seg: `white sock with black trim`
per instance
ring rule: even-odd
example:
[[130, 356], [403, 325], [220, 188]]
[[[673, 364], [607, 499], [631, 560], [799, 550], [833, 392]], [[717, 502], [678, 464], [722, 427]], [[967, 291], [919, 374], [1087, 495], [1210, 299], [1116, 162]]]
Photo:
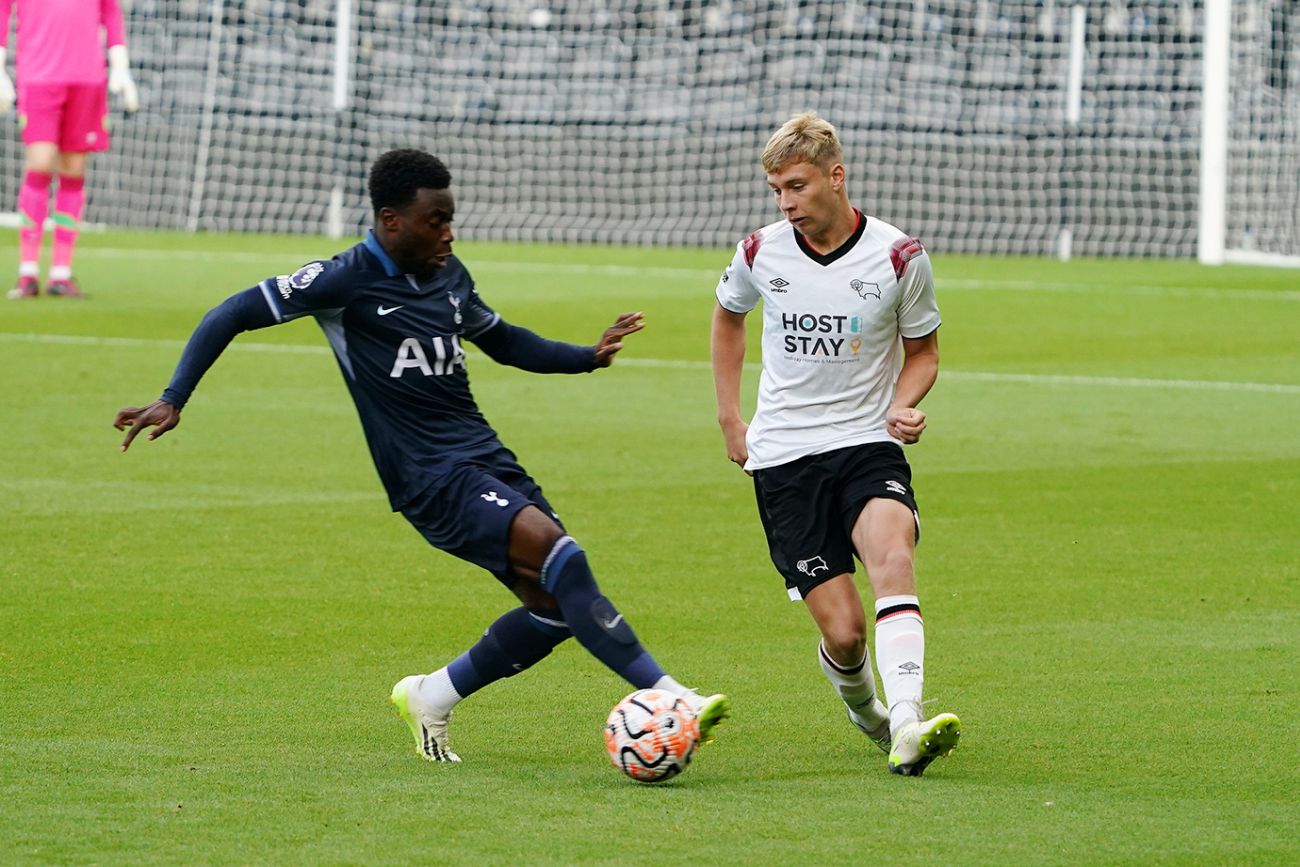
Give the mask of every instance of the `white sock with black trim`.
[[864, 658], [855, 666], [845, 667], [833, 660], [826, 651], [823, 643], [819, 641], [818, 658], [821, 669], [840, 697], [863, 725], [874, 729], [884, 717], [884, 707], [877, 701], [874, 674], [872, 670], [870, 652], [864, 647]]
[[876, 602], [876, 627], [875, 638], [877, 662], [889, 710], [891, 733], [895, 734], [903, 725], [920, 720], [924, 669], [924, 626], [917, 597], [913, 595], [898, 595], [878, 598]]

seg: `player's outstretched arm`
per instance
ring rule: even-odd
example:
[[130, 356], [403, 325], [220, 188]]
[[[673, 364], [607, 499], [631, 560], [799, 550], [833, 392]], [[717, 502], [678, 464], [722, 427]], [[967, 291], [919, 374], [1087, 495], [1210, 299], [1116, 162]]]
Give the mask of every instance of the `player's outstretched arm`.
[[181, 357], [171, 381], [160, 399], [144, 407], [125, 407], [115, 415], [114, 426], [119, 430], [127, 430], [127, 434], [120, 449], [125, 452], [139, 433], [148, 427], [154, 427], [146, 439], [154, 440], [179, 424], [181, 411], [199, 381], [238, 333], [275, 324], [278, 320], [268, 306], [258, 286], [230, 297], [207, 313], [194, 331]]
[[623, 348], [622, 338], [643, 329], [645, 325], [642, 312], [632, 312], [619, 315], [613, 324], [605, 330], [600, 340], [595, 347], [595, 363], [597, 367], [608, 367], [613, 361], [615, 354]]
[[585, 346], [546, 339], [527, 329], [499, 319], [496, 323], [470, 339], [496, 362], [536, 373], [586, 373], [600, 367], [608, 367], [616, 353], [622, 348], [622, 338], [644, 327], [640, 312], [621, 315], [610, 328], [606, 329], [599, 344]]

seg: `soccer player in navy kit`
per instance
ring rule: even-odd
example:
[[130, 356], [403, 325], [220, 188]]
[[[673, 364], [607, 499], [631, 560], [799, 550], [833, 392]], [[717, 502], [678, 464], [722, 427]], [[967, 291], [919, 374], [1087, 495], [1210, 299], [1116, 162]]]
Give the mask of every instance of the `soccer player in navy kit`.
[[373, 165], [368, 179], [376, 226], [361, 243], [327, 261], [317, 261], [228, 298], [205, 316], [189, 341], [169, 386], [157, 402], [119, 410], [114, 426], [127, 430], [122, 451], [147, 427], [152, 440], [173, 428], [198, 381], [237, 333], [313, 315], [330, 342], [359, 413], [374, 462], [391, 502], [432, 545], [490, 570], [523, 604], [498, 618], [472, 647], [436, 673], [405, 677], [394, 686], [390, 698], [410, 728], [419, 754], [432, 761], [460, 761], [448, 743], [447, 722], [454, 705], [483, 686], [533, 666], [570, 635], [635, 688], [660, 688], [683, 697], [698, 716], [703, 741], [730, 710], [726, 695], [700, 696], [668, 676], [641, 645], [623, 615], [601, 594], [581, 547], [567, 535], [543, 493], [484, 419], [470, 393], [462, 340], [470, 340], [496, 362], [539, 373], [582, 373], [609, 366], [626, 336], [643, 328], [641, 313], [622, 314], [593, 347], [551, 341], [505, 321], [481, 299], [464, 265], [452, 254], [454, 205], [450, 174], [438, 158], [414, 149], [385, 152]]

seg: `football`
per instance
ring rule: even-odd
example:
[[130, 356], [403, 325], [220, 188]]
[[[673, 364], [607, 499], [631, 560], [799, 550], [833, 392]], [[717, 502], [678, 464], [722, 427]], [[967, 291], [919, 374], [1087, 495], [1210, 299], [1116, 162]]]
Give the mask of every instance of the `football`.
[[605, 741], [610, 761], [625, 774], [638, 782], [653, 783], [670, 779], [683, 771], [690, 762], [699, 741], [699, 728], [697, 718], [684, 700], [663, 690], [643, 689], [628, 695], [613, 708], [605, 726]]

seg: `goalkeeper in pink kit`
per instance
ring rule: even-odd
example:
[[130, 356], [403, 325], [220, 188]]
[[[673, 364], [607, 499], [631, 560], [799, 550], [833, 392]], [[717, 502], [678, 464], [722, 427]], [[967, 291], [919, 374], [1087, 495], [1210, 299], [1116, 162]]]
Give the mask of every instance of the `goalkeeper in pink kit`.
[[[138, 93], [130, 76], [122, 15], [118, 0], [0, 0], [0, 114], [9, 111], [17, 103], [25, 148], [25, 172], [17, 203], [21, 222], [19, 278], [9, 297], [17, 300], [39, 296], [38, 266], [51, 189], [57, 177], [52, 254], [47, 293], [52, 296], [81, 297], [81, 291], [72, 276], [72, 258], [84, 202], [84, 179], [89, 154], [109, 148], [106, 89], [121, 97], [128, 112], [138, 109]], [[16, 88], [5, 70], [9, 24], [15, 6], [17, 10], [16, 55]]]

